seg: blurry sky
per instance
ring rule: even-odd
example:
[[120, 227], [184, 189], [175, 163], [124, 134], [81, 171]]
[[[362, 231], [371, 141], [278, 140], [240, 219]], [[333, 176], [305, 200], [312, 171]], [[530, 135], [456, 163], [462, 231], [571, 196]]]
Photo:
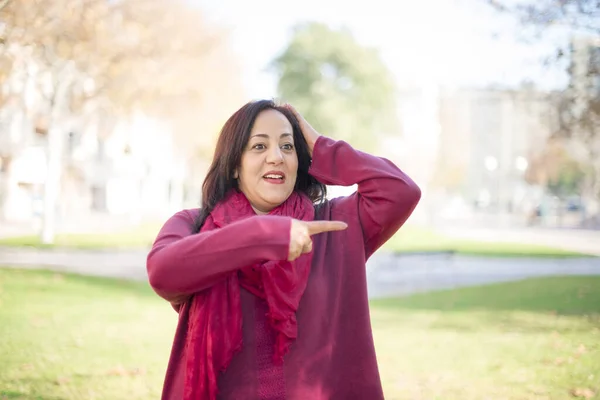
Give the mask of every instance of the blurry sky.
[[528, 78], [545, 87], [555, 87], [564, 84], [564, 75], [540, 66], [539, 60], [551, 48], [550, 44], [559, 40], [558, 36], [547, 38], [546, 44], [533, 47], [520, 41], [513, 20], [499, 16], [483, 4], [486, 0], [431, 0], [425, 1], [403, 0], [374, 0], [355, 2], [344, 0], [304, 0], [295, 2], [270, 0], [189, 0], [205, 9], [210, 20], [230, 29], [233, 48], [243, 66], [243, 80], [251, 98], [267, 98], [277, 95], [273, 73], [264, 70], [269, 61], [282, 51], [290, 36], [290, 28], [299, 21], [314, 20], [324, 22], [333, 27], [346, 26], [352, 30], [359, 42], [378, 48], [384, 60], [396, 77], [398, 84], [438, 83], [451, 86], [483, 86], [489, 84], [515, 85]]

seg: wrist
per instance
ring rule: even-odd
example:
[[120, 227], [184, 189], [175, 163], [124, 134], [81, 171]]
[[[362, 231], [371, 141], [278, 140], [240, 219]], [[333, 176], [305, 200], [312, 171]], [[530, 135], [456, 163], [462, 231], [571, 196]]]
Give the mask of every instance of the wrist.
[[315, 133], [317, 134], [311, 135], [311, 137], [307, 139], [307, 144], [311, 155], [311, 157], [314, 151], [314, 148], [318, 140], [321, 136], [322, 135]]

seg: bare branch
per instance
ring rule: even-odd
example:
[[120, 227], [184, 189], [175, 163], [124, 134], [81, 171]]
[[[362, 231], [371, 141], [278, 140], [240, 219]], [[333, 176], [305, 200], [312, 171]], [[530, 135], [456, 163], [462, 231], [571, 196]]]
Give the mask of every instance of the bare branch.
[[537, 27], [542, 34], [546, 28], [558, 25], [565, 27], [572, 33], [577, 33], [580, 39], [574, 39], [567, 48], [557, 48], [555, 62], [564, 58], [570, 62], [568, 69], [570, 83], [561, 95], [557, 108], [560, 126], [553, 139], [566, 141], [565, 145], [575, 156], [577, 160], [585, 164], [587, 173], [585, 191], [589, 197], [600, 196], [600, 49], [597, 41], [600, 37], [600, 3], [596, 0], [522, 0], [516, 4], [511, 0], [485, 0], [496, 10], [516, 16], [524, 26]]

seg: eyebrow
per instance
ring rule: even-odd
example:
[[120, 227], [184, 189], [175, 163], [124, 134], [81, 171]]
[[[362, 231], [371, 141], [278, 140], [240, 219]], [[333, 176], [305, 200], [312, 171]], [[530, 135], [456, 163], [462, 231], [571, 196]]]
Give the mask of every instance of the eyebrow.
[[[251, 138], [257, 137], [268, 138], [269, 138], [269, 135], [265, 134], [254, 134], [256, 135], [252, 135]], [[292, 134], [290, 133], [285, 133], [281, 134], [280, 138], [286, 137], [288, 136], [292, 136]]]

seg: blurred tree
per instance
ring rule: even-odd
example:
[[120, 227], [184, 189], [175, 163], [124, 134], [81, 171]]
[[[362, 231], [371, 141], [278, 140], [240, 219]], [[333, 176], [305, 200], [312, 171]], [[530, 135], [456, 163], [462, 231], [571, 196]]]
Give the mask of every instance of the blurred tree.
[[557, 111], [559, 118], [559, 128], [554, 136], [567, 139], [567, 147], [572, 157], [584, 166], [585, 176], [583, 180], [582, 193], [599, 213], [600, 189], [600, 7], [596, 0], [485, 0], [497, 10], [516, 16], [523, 26], [535, 28], [533, 33], [542, 37], [549, 30], [556, 27], [568, 32], [572, 39], [566, 47], [556, 46], [555, 55], [545, 61], [552, 63], [564, 63], [568, 66], [569, 84], [562, 92]]
[[278, 76], [278, 92], [282, 99], [293, 104], [317, 130], [338, 139], [343, 139], [364, 150], [372, 150], [376, 148], [379, 135], [398, 133], [395, 92], [393, 78], [375, 49], [360, 46], [348, 30], [334, 30], [323, 24], [314, 22], [295, 26], [291, 40], [286, 49], [271, 63]]
[[530, 154], [530, 164], [525, 174], [525, 179], [528, 183], [541, 186], [547, 188], [550, 193], [561, 198], [579, 194], [584, 183], [585, 173], [584, 167], [576, 160], [572, 157], [567, 148], [567, 140], [560, 138], [552, 138], [535, 154]]
[[492, 6], [499, 11], [511, 13], [520, 19], [523, 24], [535, 24], [535, 26], [542, 29], [556, 25], [560, 25], [575, 29], [580, 32], [587, 32], [596, 35], [599, 33], [600, 27], [598, 19], [600, 10], [596, 0], [485, 0]]
[[[204, 22], [200, 10], [192, 7], [183, 0], [21, 0], [8, 2], [0, 11], [0, 18], [3, 22], [0, 32], [2, 47], [1, 60], [11, 60], [14, 67], [8, 71], [3, 93], [23, 101], [24, 112], [44, 121], [47, 140], [48, 169], [45, 185], [43, 221], [41, 234], [43, 243], [52, 243], [54, 234], [54, 217], [63, 166], [62, 152], [66, 138], [82, 115], [95, 114], [112, 121], [138, 111], [171, 121], [176, 126], [190, 108], [207, 117], [200, 109], [209, 105], [212, 112], [208, 120], [220, 119], [228, 110], [214, 112], [215, 104], [222, 104], [219, 94], [235, 88], [235, 80], [225, 74], [232, 69], [223, 68], [224, 73], [216, 72], [215, 65], [230, 63], [221, 49], [223, 33], [210, 27]], [[197, 146], [203, 144], [202, 134], [188, 125], [187, 129], [175, 129], [180, 135], [175, 139], [182, 152], [187, 155], [197, 152]]]

